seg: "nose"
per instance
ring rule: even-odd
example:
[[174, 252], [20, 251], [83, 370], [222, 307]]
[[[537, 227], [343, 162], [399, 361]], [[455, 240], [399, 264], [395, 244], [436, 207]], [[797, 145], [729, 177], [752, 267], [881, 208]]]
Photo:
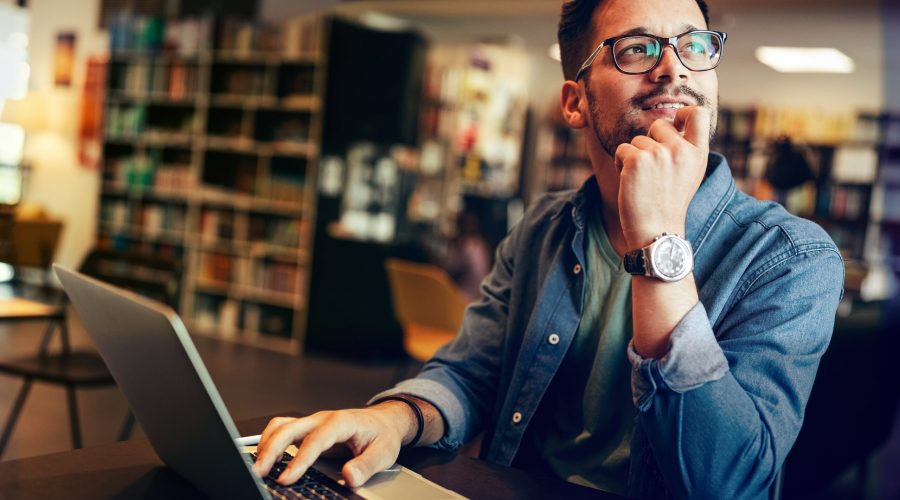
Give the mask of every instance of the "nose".
[[689, 79], [690, 71], [681, 62], [676, 52], [676, 48], [671, 45], [666, 45], [662, 50], [661, 58], [658, 64], [649, 74], [650, 78], [654, 83], [666, 81], [667, 80], [672, 82], [679, 81], [683, 81]]

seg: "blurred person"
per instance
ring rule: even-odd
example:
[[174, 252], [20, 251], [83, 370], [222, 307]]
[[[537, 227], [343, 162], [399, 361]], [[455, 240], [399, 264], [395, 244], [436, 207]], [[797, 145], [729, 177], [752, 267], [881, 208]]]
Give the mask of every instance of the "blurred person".
[[274, 418], [263, 432], [256, 471], [264, 475], [289, 444], [298, 443], [299, 451], [279, 480], [294, 482], [320, 454], [336, 446], [354, 454], [341, 471], [350, 485], [357, 486], [395, 461], [402, 446], [430, 446], [453, 451], [483, 431], [481, 459], [549, 473], [566, 480], [636, 497], [764, 498], [798, 434], [819, 361], [830, 340], [836, 308], [842, 294], [843, 262], [834, 244], [817, 225], [790, 215], [777, 204], [757, 201], [737, 190], [725, 158], [708, 150], [717, 117], [718, 85], [716, 71], [727, 35], [708, 30], [708, 10], [704, 0], [572, 0], [564, 4], [558, 30], [564, 76], [560, 100], [567, 124], [586, 133], [593, 175], [579, 190], [546, 195], [535, 203], [499, 247], [479, 301], [469, 307], [456, 340], [439, 351], [418, 376], [374, 397], [367, 408], [320, 412], [302, 419]]

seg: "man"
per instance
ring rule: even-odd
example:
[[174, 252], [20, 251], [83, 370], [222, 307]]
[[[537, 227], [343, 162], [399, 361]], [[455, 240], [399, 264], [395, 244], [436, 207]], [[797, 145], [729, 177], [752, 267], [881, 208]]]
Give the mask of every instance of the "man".
[[818, 363], [829, 342], [836, 307], [842, 293], [843, 260], [826, 234], [812, 223], [789, 215], [778, 204], [758, 202], [737, 191], [724, 158], [708, 151], [717, 113], [717, 75], [725, 34], [710, 31], [703, 0], [573, 0], [564, 5], [559, 32], [565, 78], [561, 94], [564, 117], [573, 128], [585, 129], [594, 175], [579, 191], [547, 196], [532, 205], [523, 220], [498, 247], [495, 267], [482, 286], [482, 300], [470, 306], [457, 339], [437, 353], [418, 376], [376, 397], [369, 408], [319, 413], [303, 419], [274, 419], [263, 433], [257, 471], [265, 474], [287, 444], [299, 442], [299, 452], [280, 479], [294, 482], [321, 453], [343, 442], [355, 456], [342, 470], [350, 485], [359, 485], [395, 460], [402, 445], [432, 445], [452, 451], [483, 430], [482, 459], [551, 473], [568, 480], [638, 497], [763, 498], [797, 436]]

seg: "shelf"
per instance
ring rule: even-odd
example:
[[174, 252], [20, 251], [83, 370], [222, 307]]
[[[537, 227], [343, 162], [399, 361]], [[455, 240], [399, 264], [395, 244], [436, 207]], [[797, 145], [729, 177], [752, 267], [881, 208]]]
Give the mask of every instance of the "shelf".
[[241, 300], [266, 305], [271, 305], [281, 307], [288, 309], [293, 309], [298, 299], [302, 299], [301, 294], [261, 289], [253, 287], [246, 286], [239, 288]]
[[282, 257], [288, 260], [296, 261], [302, 265], [308, 264], [308, 252], [297, 247], [289, 247], [261, 242], [256, 242], [237, 240], [228, 240], [220, 238], [201, 235], [198, 244], [188, 244], [187, 247], [209, 252], [221, 252], [230, 253], [255, 259], [269, 257]]
[[[290, 27], [299, 31], [288, 44], [266, 46], [274, 51], [201, 49], [189, 54], [151, 50], [115, 50], [110, 54], [105, 87], [109, 129], [103, 129], [103, 152], [107, 158], [100, 176], [100, 202], [107, 204], [96, 222], [104, 240], [117, 237], [124, 247], [150, 252], [160, 247], [184, 260], [182, 315], [200, 333], [284, 352], [299, 353], [306, 322], [307, 292], [313, 234], [310, 217], [316, 204], [316, 158], [319, 153], [324, 100], [322, 80], [326, 59], [318, 48], [327, 36], [318, 17]], [[293, 294], [248, 286], [250, 282], [297, 290]], [[153, 227], [173, 223], [185, 228], [179, 232], [155, 231]], [[245, 311], [259, 309], [265, 322], [244, 318]], [[151, 241], [177, 242], [176, 253]], [[238, 305], [237, 315], [231, 305], [223, 313], [220, 309], [225, 303]], [[272, 336], [251, 330], [276, 330]], [[200, 227], [217, 236], [207, 237], [200, 233]], [[200, 44], [214, 44], [212, 34]], [[297, 50], [301, 53], [281, 54], [282, 49]], [[225, 282], [203, 278], [225, 277]], [[307, 139], [287, 142], [272, 139]], [[149, 185], [157, 182], [169, 189]]]
[[210, 105], [217, 106], [223, 106], [249, 108], [271, 106], [278, 106], [278, 98], [274, 96], [260, 95], [232, 94], [216, 93], [209, 96]]
[[208, 328], [204, 328], [194, 323], [189, 323], [188, 328], [190, 333], [207, 337], [212, 337], [220, 340], [224, 340], [238, 344], [261, 348], [282, 353], [293, 354], [300, 352], [300, 345], [298, 340], [273, 336], [254, 331], [234, 329], [228, 330], [217, 327], [213, 329]]
[[180, 62], [198, 64], [200, 56], [196, 53], [192, 54], [182, 54], [162, 51], [132, 50], [123, 49], [112, 51], [109, 55], [110, 62], [115, 63], [129, 63], [137, 59], [144, 61], [151, 60], [170, 63], [173, 62]]
[[193, 134], [180, 132], [170, 132], [154, 130], [150, 130], [137, 134], [105, 135], [105, 142], [124, 144], [130, 144], [138, 146], [156, 146], [160, 147], [171, 146], [189, 148], [192, 146]]
[[231, 297], [234, 285], [227, 283], [220, 282], [212, 280], [198, 278], [195, 282], [195, 292], [218, 295]]
[[267, 142], [238, 137], [234, 138], [215, 136], [206, 136], [206, 150], [226, 153], [230, 152], [248, 155], [293, 157], [302, 158], [315, 158], [318, 154], [318, 149], [316, 145], [310, 142], [298, 143], [284, 141], [276, 142]]
[[211, 54], [214, 63], [220, 63], [281, 65], [286, 64], [318, 64], [323, 58], [321, 54], [313, 52], [294, 55], [285, 55], [278, 52], [240, 51], [219, 50]]
[[111, 91], [107, 99], [113, 103], [155, 104], [160, 104], [190, 106], [195, 106], [197, 99], [197, 95], [186, 95], [182, 97], [173, 97], [165, 92], [144, 92], [138, 93], [123, 91]]
[[195, 283], [195, 293], [199, 293], [217, 295], [230, 298], [231, 300], [250, 302], [262, 305], [269, 305], [286, 309], [294, 309], [298, 300], [304, 299], [300, 294], [262, 289], [254, 287], [243, 285], [224, 283], [216, 281], [204, 279], [198, 279]]
[[235, 208], [244, 211], [252, 211], [257, 213], [268, 212], [282, 214], [299, 215], [308, 210], [307, 206], [301, 203], [280, 201], [255, 196], [217, 190], [216, 189], [201, 189], [200, 199], [202, 202]]
[[154, 187], [130, 187], [117, 183], [107, 182], [102, 185], [101, 194], [121, 195], [133, 199], [139, 200], [144, 199], [163, 200], [181, 203], [187, 203], [190, 193], [190, 191], [172, 190]]
[[102, 233], [112, 236], [120, 235], [124, 235], [130, 238], [139, 240], [158, 243], [175, 244], [179, 246], [183, 246], [184, 236], [183, 232], [161, 229], [152, 231], [149, 235], [145, 228], [138, 226], [114, 224], [107, 221], [101, 221], [99, 228]]

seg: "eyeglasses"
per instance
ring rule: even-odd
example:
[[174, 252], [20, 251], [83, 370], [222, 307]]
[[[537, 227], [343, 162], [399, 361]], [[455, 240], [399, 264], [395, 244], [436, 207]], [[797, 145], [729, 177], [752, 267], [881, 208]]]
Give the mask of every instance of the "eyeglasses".
[[606, 39], [594, 50], [577, 72], [575, 82], [589, 68], [605, 46], [611, 46], [613, 61], [617, 69], [622, 73], [634, 75], [648, 73], [656, 67], [661, 59], [663, 50], [667, 46], [672, 46], [682, 65], [692, 71], [707, 71], [715, 68], [720, 62], [727, 36], [725, 32], [701, 30], [694, 30], [672, 37], [662, 37], [648, 34], [619, 36]]

